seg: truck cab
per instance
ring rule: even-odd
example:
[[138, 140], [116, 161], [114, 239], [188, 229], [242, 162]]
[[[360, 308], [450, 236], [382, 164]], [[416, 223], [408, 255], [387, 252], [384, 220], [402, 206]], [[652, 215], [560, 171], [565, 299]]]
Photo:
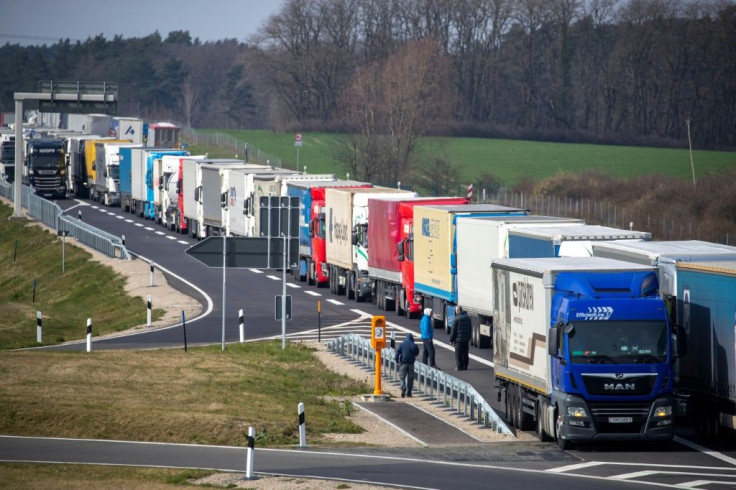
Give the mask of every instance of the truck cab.
[[23, 183], [34, 188], [36, 194], [46, 197], [65, 197], [67, 188], [66, 181], [66, 167], [63, 150], [63, 141], [59, 139], [28, 139], [26, 143], [26, 159], [24, 168]]

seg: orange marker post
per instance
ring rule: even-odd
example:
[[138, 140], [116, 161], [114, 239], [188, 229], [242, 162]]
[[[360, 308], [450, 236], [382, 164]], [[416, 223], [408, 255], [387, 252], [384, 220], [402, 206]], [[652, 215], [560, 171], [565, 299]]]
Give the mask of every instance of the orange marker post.
[[385, 316], [373, 316], [371, 326], [371, 346], [375, 351], [375, 382], [374, 395], [382, 395], [381, 384], [381, 351], [386, 345], [386, 321]]

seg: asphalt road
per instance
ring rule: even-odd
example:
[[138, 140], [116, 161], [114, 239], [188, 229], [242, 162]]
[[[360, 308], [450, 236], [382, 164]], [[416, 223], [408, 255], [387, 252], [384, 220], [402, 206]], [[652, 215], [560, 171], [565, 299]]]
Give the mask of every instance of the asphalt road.
[[[431, 488], [488, 488], [490, 481], [495, 489], [540, 484], [554, 488], [595, 485], [604, 488], [620, 488], [625, 482], [644, 481], [667, 486], [697, 482], [698, 488], [736, 487], [736, 448], [732, 446], [715, 447], [697, 439], [684, 427], [669, 452], [629, 445], [583, 446], [567, 452], [559, 451], [553, 443], [517, 443], [490, 447], [446, 448], [413, 450], [377, 451], [385, 460], [353, 455], [348, 461], [344, 455], [315, 454], [311, 451], [262, 451], [256, 471], [375, 481]], [[221, 342], [223, 276], [220, 268], [208, 268], [183, 252], [196, 241], [182, 235], [177, 235], [151, 222], [123, 212], [120, 208], [102, 208], [87, 202], [59, 201], [63, 208], [73, 207], [69, 214], [76, 217], [80, 208], [84, 221], [119, 236], [125, 235], [127, 249], [171, 274], [168, 278], [195, 296], [200, 298], [207, 311], [200, 318], [187, 320], [187, 337], [190, 344], [215, 344]], [[281, 322], [274, 319], [274, 296], [282, 293], [281, 272], [228, 269], [226, 273], [226, 342], [236, 342], [239, 337], [237, 311], [245, 309], [247, 339], [255, 339], [281, 335]], [[385, 314], [399, 342], [408, 331], [418, 334], [419, 322], [381, 311], [370, 303], [357, 303], [332, 295], [329, 290], [306, 286], [287, 276], [287, 293], [293, 297], [293, 319], [286, 323], [289, 335], [314, 329], [358, 321], [362, 314]], [[504, 407], [498, 402], [493, 380], [491, 352], [471, 347], [470, 370], [451, 373], [475, 387], [500, 415], [504, 415]], [[180, 325], [169, 328], [127, 336], [94, 341], [94, 349], [150, 348], [180, 346], [184, 343]], [[226, 468], [216, 462], [220, 451], [234, 451], [234, 466], [228, 468], [242, 468], [242, 449], [171, 446], [175, 461], [165, 466]], [[454, 356], [444, 332], [436, 330], [437, 365], [450, 371], [454, 366]], [[88, 449], [103, 442], [67, 441], [61, 454], [69, 457], [79, 451], [78, 457], [101, 457], [108, 452]], [[125, 454], [133, 461], [154, 462], [148, 451], [162, 451], [164, 446], [127, 443]], [[571, 479], [569, 475], [603, 479], [594, 483]], [[53, 457], [59, 446], [49, 442], [49, 458]], [[79, 344], [54, 348], [83, 349], [84, 343]], [[37, 445], [32, 454], [45, 447], [43, 442], [28, 443]], [[317, 313], [317, 301], [321, 302], [321, 319]], [[3, 447], [10, 443], [4, 438], [0, 443]]]

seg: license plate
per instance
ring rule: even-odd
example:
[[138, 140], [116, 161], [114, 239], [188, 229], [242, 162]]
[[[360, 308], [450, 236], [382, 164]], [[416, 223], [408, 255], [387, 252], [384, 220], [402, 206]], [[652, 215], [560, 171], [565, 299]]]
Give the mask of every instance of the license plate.
[[624, 423], [632, 423], [634, 418], [630, 417], [609, 417], [608, 420], [609, 423], [623, 424]]

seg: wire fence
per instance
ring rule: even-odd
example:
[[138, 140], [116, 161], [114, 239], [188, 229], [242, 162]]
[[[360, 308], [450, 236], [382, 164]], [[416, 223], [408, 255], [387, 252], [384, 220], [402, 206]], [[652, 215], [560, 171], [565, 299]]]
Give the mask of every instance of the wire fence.
[[[110, 257], [130, 260], [130, 255], [121, 238], [90, 225], [80, 220], [63, 214], [63, 210], [55, 203], [38, 196], [27, 186], [21, 186], [21, 208], [25, 208], [28, 216], [63, 234], [75, 238], [80, 242]], [[13, 184], [0, 180], [0, 196], [14, 202]]]
[[584, 219], [587, 224], [606, 226], [622, 229], [652, 232], [652, 240], [701, 240], [730, 245], [731, 237], [729, 232], [701, 228], [701, 222], [685, 221], [672, 216], [668, 209], [642, 211], [604, 201], [589, 199], [578, 199], [555, 196], [539, 196], [502, 189], [495, 193], [488, 193], [482, 188], [476, 200], [480, 203], [489, 203], [527, 209], [533, 214]]
[[241, 158], [247, 162], [254, 162], [271, 165], [278, 168], [282, 167], [282, 159], [263, 151], [243, 140], [238, 139], [231, 135], [219, 132], [206, 132], [200, 131], [190, 128], [182, 128], [182, 136], [191, 143], [199, 145], [224, 147], [233, 151], [237, 158]]
[[[415, 389], [424, 395], [433, 399], [458, 415], [468, 420], [503, 434], [513, 435], [512, 431], [476, 390], [469, 384], [442, 371], [430, 367], [420, 362], [415, 362]], [[327, 343], [328, 350], [369, 367], [373, 367], [375, 363], [375, 351], [371, 346], [369, 340], [354, 334], [347, 334]], [[398, 366], [395, 360], [395, 350], [389, 347], [382, 350], [382, 376], [395, 382], [399, 380]]]

